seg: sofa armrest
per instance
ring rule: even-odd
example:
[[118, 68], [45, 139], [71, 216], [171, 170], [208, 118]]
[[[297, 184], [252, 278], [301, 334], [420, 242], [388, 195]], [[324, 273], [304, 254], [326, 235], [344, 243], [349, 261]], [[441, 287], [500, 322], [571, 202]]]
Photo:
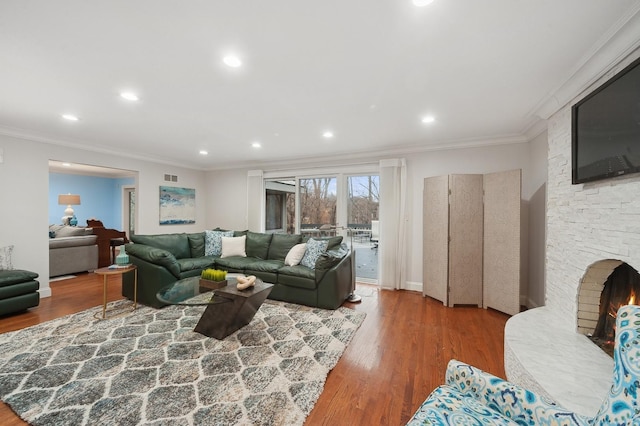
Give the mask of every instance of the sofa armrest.
[[456, 360], [451, 360], [448, 365], [446, 375], [446, 381], [448, 385], [456, 389], [461, 393], [472, 396], [482, 404], [496, 411], [519, 424], [547, 424], [588, 425], [588, 418], [565, 409], [552, 401], [542, 396], [469, 365]]
[[126, 244], [126, 251], [128, 255], [137, 257], [147, 262], [165, 267], [172, 274], [177, 278], [180, 278], [180, 266], [173, 254], [166, 250], [142, 244], [137, 244]]
[[337, 265], [349, 254], [349, 250], [345, 247], [341, 247], [333, 250], [326, 251], [320, 256], [316, 262], [315, 267], [315, 274], [316, 282], [320, 282], [326, 273], [327, 271], [331, 269]]

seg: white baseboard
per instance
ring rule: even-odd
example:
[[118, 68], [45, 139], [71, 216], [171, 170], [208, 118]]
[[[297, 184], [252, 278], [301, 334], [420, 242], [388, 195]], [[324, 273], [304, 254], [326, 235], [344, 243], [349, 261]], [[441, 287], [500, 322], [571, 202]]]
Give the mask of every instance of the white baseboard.
[[423, 285], [422, 282], [416, 282], [406, 281], [405, 284], [404, 289], [407, 290], [412, 291], [416, 291], [422, 293], [423, 289]]

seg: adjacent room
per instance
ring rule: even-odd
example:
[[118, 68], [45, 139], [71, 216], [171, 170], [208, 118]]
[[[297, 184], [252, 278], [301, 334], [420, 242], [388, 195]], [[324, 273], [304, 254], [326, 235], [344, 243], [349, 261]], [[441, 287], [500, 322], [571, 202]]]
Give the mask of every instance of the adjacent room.
[[0, 424], [369, 425], [526, 424], [630, 424], [640, 418], [639, 391], [640, 200], [640, 0], [482, 1], [465, 0], [212, 2], [178, 3], [167, 0], [89, 3], [81, 1], [4, 0], [0, 6], [0, 178], [5, 203], [0, 212]]

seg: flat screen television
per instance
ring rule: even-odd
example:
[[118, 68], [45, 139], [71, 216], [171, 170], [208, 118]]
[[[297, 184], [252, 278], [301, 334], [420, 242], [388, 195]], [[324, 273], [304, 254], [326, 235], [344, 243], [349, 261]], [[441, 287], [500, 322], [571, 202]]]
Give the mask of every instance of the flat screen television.
[[638, 59], [617, 74], [593, 92], [572, 107], [572, 183], [575, 184], [605, 179], [627, 174], [640, 172], [640, 59]]

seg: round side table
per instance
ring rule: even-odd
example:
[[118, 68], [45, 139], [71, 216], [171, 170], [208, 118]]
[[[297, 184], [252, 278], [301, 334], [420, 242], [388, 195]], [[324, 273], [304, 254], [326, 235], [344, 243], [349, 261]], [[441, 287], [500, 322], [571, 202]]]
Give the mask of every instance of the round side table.
[[126, 267], [105, 267], [97, 269], [94, 272], [98, 275], [103, 275], [103, 302], [102, 319], [106, 319], [107, 291], [107, 284], [109, 275], [122, 275], [126, 273], [133, 272], [134, 274], [134, 302], [133, 311], [137, 308], [137, 265], [129, 265]]

